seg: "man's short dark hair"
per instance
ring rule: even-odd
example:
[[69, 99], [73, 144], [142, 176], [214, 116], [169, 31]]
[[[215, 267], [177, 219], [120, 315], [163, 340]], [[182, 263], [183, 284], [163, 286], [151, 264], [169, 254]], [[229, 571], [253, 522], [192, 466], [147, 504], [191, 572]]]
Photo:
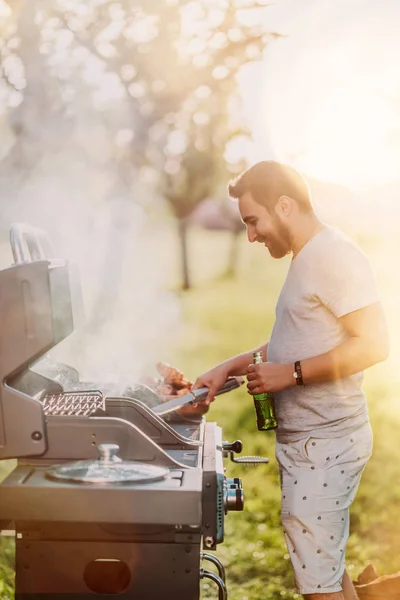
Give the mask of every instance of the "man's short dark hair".
[[313, 211], [309, 188], [306, 182], [300, 174], [293, 168], [287, 165], [273, 161], [262, 161], [249, 168], [229, 183], [228, 189], [230, 197], [238, 199], [249, 191], [254, 200], [267, 208], [270, 212], [275, 206], [281, 196], [287, 196], [295, 200], [303, 212]]

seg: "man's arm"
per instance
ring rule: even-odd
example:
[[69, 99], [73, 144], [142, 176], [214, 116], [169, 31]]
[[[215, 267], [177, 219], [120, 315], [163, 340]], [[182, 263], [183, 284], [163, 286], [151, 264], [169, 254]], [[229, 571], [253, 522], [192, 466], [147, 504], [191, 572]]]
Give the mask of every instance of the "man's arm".
[[[386, 359], [389, 352], [389, 338], [385, 319], [380, 301], [340, 317], [340, 322], [349, 336], [346, 341], [329, 351], [321, 355], [303, 360], [299, 355], [304, 385], [336, 380], [350, 376]], [[293, 364], [266, 363], [261, 365], [250, 365], [248, 369], [248, 387], [249, 393], [274, 392], [296, 385], [296, 381], [293, 376], [294, 368]]]
[[357, 310], [338, 319], [349, 336], [346, 341], [330, 351], [319, 356], [301, 361], [301, 365], [304, 383], [315, 383], [345, 378], [372, 366], [386, 359], [389, 352], [389, 338], [386, 323], [381, 304], [377, 302], [364, 308]]
[[247, 372], [248, 365], [253, 362], [253, 352], [258, 351], [263, 351], [263, 358], [266, 362], [267, 358], [268, 342], [252, 351], [237, 355], [215, 366], [215, 367], [199, 376], [196, 380], [193, 386], [193, 389], [199, 388], [204, 386], [209, 388], [209, 392], [205, 402], [208, 404], [213, 400], [216, 392], [225, 382], [229, 376], [238, 376], [245, 375]]
[[268, 342], [251, 351], [240, 354], [220, 364], [227, 366], [228, 372], [228, 376], [239, 376], [246, 375], [248, 366], [251, 363], [253, 363], [253, 353], [258, 351], [262, 351], [263, 355], [263, 361], [267, 361], [268, 346]]

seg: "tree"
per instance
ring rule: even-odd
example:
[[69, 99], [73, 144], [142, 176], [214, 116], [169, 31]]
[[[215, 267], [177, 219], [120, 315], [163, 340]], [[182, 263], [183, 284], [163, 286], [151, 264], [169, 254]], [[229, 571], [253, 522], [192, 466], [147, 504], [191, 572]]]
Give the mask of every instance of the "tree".
[[[68, 98], [71, 91], [80, 86], [86, 61], [99, 66], [113, 91], [100, 108], [113, 114], [129, 141], [113, 153], [116, 178], [112, 192], [119, 188], [128, 192], [144, 167], [151, 168], [159, 189], [177, 219], [182, 255], [182, 288], [190, 287], [187, 253], [187, 219], [195, 206], [212, 193], [237, 165], [226, 165], [224, 153], [228, 143], [238, 135], [249, 135], [242, 122], [237, 104], [238, 86], [237, 76], [243, 66], [262, 57], [264, 48], [278, 34], [268, 33], [260, 14], [268, 5], [252, 0], [100, 0], [75, 1], [65, 0], [30, 0], [10, 3], [14, 28], [11, 34], [20, 43], [11, 51], [18, 64], [17, 69], [3, 52], [2, 68], [3, 80], [22, 96], [22, 102], [11, 111], [10, 120], [15, 136], [14, 147], [0, 167], [3, 174], [16, 173], [14, 189], [23, 174], [28, 174], [44, 153], [51, 154], [64, 145], [70, 133], [71, 121]], [[66, 39], [64, 57], [54, 68], [54, 56], [59, 54], [59, 39]], [[101, 85], [100, 78], [84, 85], [92, 88], [94, 108], [100, 109], [95, 100], [96, 87]], [[122, 115], [115, 116], [122, 101], [128, 108]], [[15, 71], [23, 70], [22, 84], [15, 81]]]
[[240, 121], [240, 117], [232, 113], [231, 105], [238, 88], [237, 75], [242, 67], [250, 61], [259, 60], [267, 43], [278, 35], [267, 32], [264, 25], [260, 24], [259, 12], [266, 8], [265, 4], [244, 0], [214, 0], [206, 2], [187, 0], [128, 0], [120, 5], [104, 1], [91, 4], [92, 14], [86, 27], [77, 26], [79, 16], [60, 2], [61, 9], [58, 15], [63, 25], [74, 32], [76, 43], [82, 45], [101, 60], [108, 70], [117, 74], [125, 90], [130, 109], [128, 128], [132, 130], [132, 141], [123, 160], [123, 177], [129, 187], [133, 171], [132, 166], [150, 165], [155, 171], [161, 194], [165, 197], [177, 219], [182, 257], [182, 283], [184, 290], [190, 286], [187, 252], [187, 218], [195, 207], [215, 190], [222, 178], [228, 176], [223, 151], [234, 136], [248, 134]]

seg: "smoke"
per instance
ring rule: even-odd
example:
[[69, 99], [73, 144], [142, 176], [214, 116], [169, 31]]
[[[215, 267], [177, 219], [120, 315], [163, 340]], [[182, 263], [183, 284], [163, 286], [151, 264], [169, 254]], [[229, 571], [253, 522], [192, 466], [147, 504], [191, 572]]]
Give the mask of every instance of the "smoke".
[[[157, 208], [163, 209], [162, 201], [155, 194], [151, 181], [144, 180], [143, 172], [132, 168], [128, 182], [121, 177], [118, 153], [124, 153], [131, 136], [121, 134], [121, 124], [126, 107], [122, 97], [111, 111], [94, 110], [90, 103], [79, 94], [71, 108], [70, 128], [52, 131], [54, 136], [60, 136], [57, 153], [41, 147], [33, 167], [22, 176], [18, 169], [7, 173], [7, 181], [13, 180], [15, 193], [11, 198], [3, 194], [1, 228], [4, 233], [14, 221], [24, 222], [46, 231], [59, 256], [77, 264], [80, 273], [86, 317], [85, 324], [46, 356], [77, 368], [81, 381], [114, 382], [117, 389], [137, 381], [143, 374], [150, 373], [158, 360], [167, 360], [177, 334], [180, 317], [180, 306], [176, 295], [168, 291], [168, 266], [173, 259], [161, 235]], [[2, 267], [11, 263], [11, 253], [2, 243]]]
[[157, 236], [157, 229], [153, 230], [143, 208], [126, 198], [115, 198], [102, 205], [97, 213], [92, 233], [85, 232], [84, 237], [86, 252], [75, 258], [82, 266], [84, 298], [87, 316], [85, 324], [60, 351], [58, 359], [78, 369], [83, 380], [96, 382], [115, 383], [117, 390], [136, 381], [143, 375], [152, 371], [157, 360], [162, 360], [173, 346], [180, 320], [180, 307], [177, 297], [166, 290], [167, 282], [164, 262], [160, 261], [161, 248]]

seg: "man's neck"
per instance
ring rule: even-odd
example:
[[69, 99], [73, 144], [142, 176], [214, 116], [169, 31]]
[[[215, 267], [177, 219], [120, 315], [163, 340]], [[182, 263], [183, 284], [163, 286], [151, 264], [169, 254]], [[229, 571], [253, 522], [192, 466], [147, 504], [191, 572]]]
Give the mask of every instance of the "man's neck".
[[326, 227], [326, 226], [323, 222], [319, 220], [315, 214], [310, 215], [312, 216], [304, 216], [300, 217], [300, 220], [296, 229], [296, 231], [293, 235], [292, 258], [294, 259], [299, 253], [306, 244], [310, 240], [320, 231]]

